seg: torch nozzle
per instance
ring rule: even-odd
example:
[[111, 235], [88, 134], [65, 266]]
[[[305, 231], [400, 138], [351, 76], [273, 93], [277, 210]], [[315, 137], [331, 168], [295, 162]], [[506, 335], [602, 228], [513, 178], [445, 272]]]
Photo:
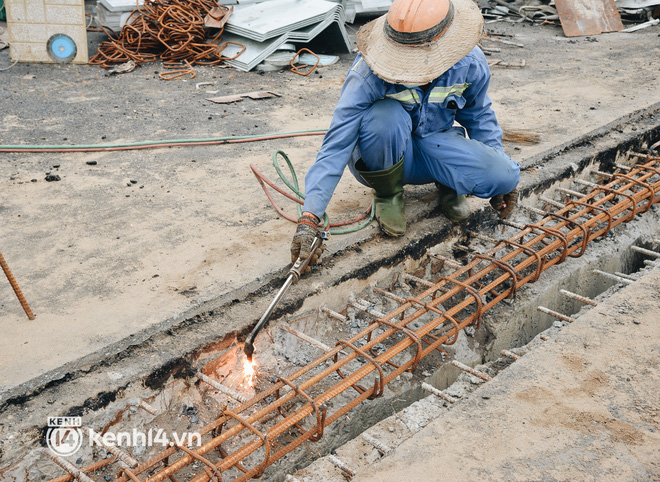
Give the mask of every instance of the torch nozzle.
[[254, 352], [254, 348], [251, 342], [247, 341], [244, 346], [244, 352], [249, 363], [253, 362], [252, 361], [252, 356]]

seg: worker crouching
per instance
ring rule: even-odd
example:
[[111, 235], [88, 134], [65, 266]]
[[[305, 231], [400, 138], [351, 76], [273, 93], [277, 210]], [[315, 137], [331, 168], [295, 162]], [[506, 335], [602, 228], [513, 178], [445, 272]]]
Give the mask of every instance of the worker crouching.
[[443, 213], [452, 221], [458, 223], [468, 218], [469, 210], [465, 194], [491, 199], [491, 204], [504, 217], [511, 213], [517, 199], [516, 187], [519, 181], [519, 166], [504, 153], [501, 142], [502, 133], [487, 93], [491, 73], [484, 55], [476, 45], [482, 33], [483, 19], [477, 6], [470, 0], [395, 0], [387, 14], [363, 26], [358, 33], [358, 47], [360, 52], [347, 75], [329, 128], [315, 162], [306, 175], [306, 200], [292, 246], [292, 259], [309, 256], [309, 245], [319, 230], [319, 223], [346, 166], [361, 183], [373, 189], [375, 204], [375, 216], [383, 232], [392, 236], [402, 236], [406, 229], [403, 195], [404, 185], [435, 183], [439, 192], [439, 203]]

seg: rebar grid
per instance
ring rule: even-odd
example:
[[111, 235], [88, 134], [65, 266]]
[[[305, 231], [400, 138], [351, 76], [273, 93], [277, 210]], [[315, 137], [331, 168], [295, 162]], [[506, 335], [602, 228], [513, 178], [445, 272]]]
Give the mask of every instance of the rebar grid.
[[[321, 438], [324, 429], [362, 402], [382, 395], [385, 386], [405, 371], [413, 371], [421, 359], [443, 346], [455, 343], [461, 329], [479, 322], [483, 313], [505, 299], [514, 297], [521, 286], [538, 280], [542, 272], [570, 257], [578, 257], [584, 254], [589, 242], [608, 233], [613, 227], [633, 219], [638, 212], [644, 212], [660, 199], [660, 157], [647, 157], [647, 164], [635, 166], [624, 174], [614, 174], [606, 185], [597, 187], [580, 199], [568, 201], [564, 207], [523, 229], [507, 240], [499, 240], [493, 248], [484, 253], [472, 253], [472, 260], [449, 275], [443, 277], [416, 297], [399, 300], [401, 306], [384, 316], [373, 320], [367, 328], [348, 339], [338, 341], [335, 347], [287, 378], [280, 377], [279, 381], [231, 411], [221, 411], [216, 420], [199, 431], [202, 436], [210, 434], [210, 440], [193, 450], [173, 446], [133, 469], [122, 468], [116, 481], [143, 480], [155, 482], [171, 478], [181, 470], [198, 471], [192, 481], [222, 480], [222, 474], [233, 467], [241, 471], [240, 481], [261, 476], [267, 467], [308, 440], [316, 441]], [[352, 387], [356, 397], [328, 415], [326, 404]], [[416, 330], [408, 328], [409, 324], [428, 313], [438, 315]], [[317, 386], [336, 372], [341, 378], [326, 390]], [[367, 363], [349, 373], [347, 364], [359, 358]], [[391, 346], [379, 355], [373, 349], [374, 345], [390, 341]], [[287, 415], [284, 406], [294, 400], [303, 404]], [[228, 454], [221, 444], [230, 440], [240, 446]], [[283, 416], [277, 423], [264, 429], [274, 412]], [[403, 363], [395, 364], [393, 359], [412, 347]], [[254, 454], [260, 458], [259, 462], [248, 468], [247, 459]], [[365, 387], [358, 384], [369, 375], [372, 386]], [[291, 440], [289, 431], [295, 426], [301, 433]], [[214, 449], [219, 453], [214, 462], [207, 455]], [[432, 334], [437, 328], [446, 329], [439, 337]], [[146, 480], [137, 477], [148, 472], [152, 474]], [[72, 480], [74, 476], [63, 476], [58, 481]], [[201, 461], [196, 470], [191, 464]], [[397, 334], [403, 335], [403, 339], [395, 340]], [[311, 390], [321, 392], [311, 396]]]

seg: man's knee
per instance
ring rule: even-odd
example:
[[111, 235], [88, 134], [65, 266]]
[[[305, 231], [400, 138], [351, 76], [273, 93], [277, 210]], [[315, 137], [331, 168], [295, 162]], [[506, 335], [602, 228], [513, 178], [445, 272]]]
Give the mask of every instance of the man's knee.
[[358, 144], [362, 159], [368, 170], [377, 170], [389, 168], [401, 158], [409, 142], [412, 130], [412, 122], [408, 114], [398, 101], [390, 99], [383, 99], [377, 101], [368, 109], [363, 118], [360, 126]]
[[481, 197], [489, 198], [501, 194], [505, 194], [514, 190], [518, 184], [520, 179], [520, 168], [519, 164], [513, 161], [502, 152], [498, 152], [499, 155], [493, 156], [487, 163], [487, 169], [484, 178], [486, 181], [487, 185], [483, 186], [484, 192]]
[[367, 111], [362, 119], [360, 126], [360, 145], [384, 142], [388, 143], [399, 140], [403, 141], [409, 137], [412, 130], [412, 122], [409, 115], [398, 101], [391, 99], [382, 99], [376, 101]]
[[410, 117], [398, 101], [390, 99], [382, 99], [375, 102], [366, 112], [361, 123], [360, 130], [360, 139], [371, 139], [378, 138], [382, 139], [400, 136], [406, 133], [409, 135], [412, 129], [412, 125]]

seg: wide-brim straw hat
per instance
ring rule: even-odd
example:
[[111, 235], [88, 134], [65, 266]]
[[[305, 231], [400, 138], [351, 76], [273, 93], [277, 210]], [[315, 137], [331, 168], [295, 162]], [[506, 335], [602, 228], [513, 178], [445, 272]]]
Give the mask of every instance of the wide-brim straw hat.
[[406, 44], [395, 41], [386, 33], [387, 15], [383, 15], [363, 26], [358, 33], [358, 48], [366, 63], [376, 75], [387, 82], [398, 84], [426, 84], [443, 74], [472, 50], [480, 39], [483, 28], [483, 18], [478, 6], [471, 0], [451, 0], [453, 7], [453, 19], [441, 36], [428, 42], [416, 44]]

